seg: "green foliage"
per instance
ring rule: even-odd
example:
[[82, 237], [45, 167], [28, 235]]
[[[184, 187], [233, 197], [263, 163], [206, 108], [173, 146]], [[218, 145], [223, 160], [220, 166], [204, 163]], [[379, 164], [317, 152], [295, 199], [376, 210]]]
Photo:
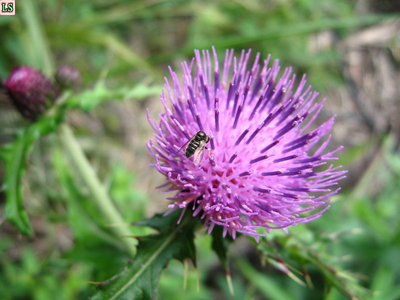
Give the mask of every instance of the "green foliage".
[[250, 265], [246, 261], [239, 259], [237, 263], [240, 270], [243, 274], [261, 293], [265, 298], [275, 300], [288, 300], [295, 299], [296, 295], [287, 291], [287, 289], [275, 280], [269, 276], [262, 274], [258, 272]]
[[32, 229], [29, 223], [28, 216], [23, 206], [23, 195], [22, 178], [25, 172], [29, 153], [36, 141], [43, 136], [56, 131], [61, 123], [64, 119], [66, 109], [74, 109], [79, 108], [85, 111], [89, 111], [102, 102], [117, 99], [125, 100], [134, 97], [138, 99], [145, 97], [155, 92], [155, 89], [146, 88], [142, 85], [138, 85], [131, 89], [124, 88], [115, 90], [108, 89], [103, 83], [99, 83], [94, 88], [75, 95], [66, 94], [60, 102], [43, 117], [36, 122], [21, 130], [12, 144], [9, 144], [0, 149], [0, 156], [5, 163], [6, 177], [3, 186], [6, 193], [7, 202], [5, 208], [6, 219], [14, 224], [22, 234], [33, 235]]
[[220, 226], [218, 226], [212, 230], [212, 248], [217, 255], [223, 267], [227, 273], [229, 273], [228, 256], [229, 246], [233, 241], [234, 240], [230, 237], [223, 237], [223, 228]]
[[139, 100], [151, 96], [156, 95], [160, 93], [161, 87], [157, 86], [149, 87], [143, 84], [136, 85], [132, 88], [126, 88], [110, 89], [101, 81], [95, 85], [92, 89], [88, 89], [78, 94], [72, 96], [68, 98], [66, 102], [66, 106], [71, 109], [75, 109], [78, 108], [84, 111], [88, 112], [94, 109], [98, 105], [103, 102], [115, 100], [125, 100], [132, 99]]
[[[166, 66], [161, 64], [177, 64], [182, 60], [193, 56], [193, 49], [216, 47], [221, 59], [226, 48], [250, 48], [266, 57], [270, 52], [273, 59], [280, 58], [282, 65], [292, 65], [297, 73], [308, 73], [309, 82], [321, 92], [342, 82], [339, 64], [342, 57], [335, 44], [351, 30], [399, 18], [398, 15], [360, 15], [355, 12], [354, 3], [342, 0], [263, 1], [259, 0], [239, 1], [135, 1], [25, 0], [18, 5], [16, 16], [0, 16], [0, 79], [5, 79], [14, 66], [31, 65], [51, 76], [56, 65], [69, 64], [78, 67], [88, 88], [64, 95], [53, 109], [36, 122], [16, 131], [9, 127], [13, 141], [0, 147], [0, 154], [4, 167], [5, 219], [14, 224], [20, 233], [33, 235], [32, 225], [39, 220], [44, 228], [34, 240], [43, 242], [45, 251], [31, 240], [21, 239], [0, 218], [0, 299], [87, 299], [95, 293], [94, 299], [132, 298], [185, 299], [324, 299], [328, 300], [352, 298], [371, 300], [396, 299], [400, 298], [400, 237], [399, 206], [400, 156], [385, 144], [380, 149], [372, 169], [362, 175], [359, 185], [345, 192], [319, 220], [290, 229], [289, 236], [280, 231], [269, 234], [252, 248], [240, 238], [235, 241], [222, 237], [222, 229], [216, 226], [210, 237], [203, 232], [194, 240], [195, 219], [185, 216], [181, 224], [176, 225], [180, 211], [163, 218], [162, 214], [140, 222], [149, 211], [162, 210], [160, 197], [150, 197], [141, 184], [141, 174], [145, 172], [136, 163], [146, 151], [140, 140], [131, 154], [135, 161], [131, 166], [104, 147], [86, 153], [92, 161], [99, 161], [99, 172], [104, 178], [106, 190], [125, 224], [111, 224], [124, 227], [132, 236], [142, 236], [137, 257], [126, 265], [129, 258], [123, 243], [133, 238], [116, 234], [110, 223], [93, 201], [93, 197], [71, 166], [54, 135], [67, 114], [74, 115], [73, 110], [83, 112], [88, 119], [97, 118], [98, 111], [110, 114], [105, 103], [117, 100], [141, 100], [135, 107], [142, 115], [144, 106], [153, 105], [147, 98], [161, 94]], [[348, 150], [338, 163], [350, 166], [377, 144], [373, 139]], [[33, 197], [24, 200], [22, 187], [36, 185], [35, 171], [39, 169], [53, 180], [35, 186], [43, 195], [42, 203]], [[326, 48], [310, 50], [310, 40], [320, 32], [330, 32], [334, 38]], [[45, 135], [52, 135], [40, 154], [42, 164], [34, 164], [30, 152], [40, 146], [39, 139]], [[61, 248], [50, 236], [68, 236], [70, 248]], [[197, 262], [199, 268], [184, 274], [188, 259]], [[40, 207], [41, 213], [24, 210], [24, 201]], [[82, 146], [92, 139], [89, 128], [83, 128]], [[229, 270], [236, 295], [231, 296], [226, 278]], [[113, 143], [121, 145], [119, 137], [100, 130]], [[101, 283], [97, 291], [88, 281]], [[377, 182], [378, 187], [373, 194], [369, 188]], [[262, 258], [254, 260], [255, 247]], [[77, 125], [80, 129], [88, 124], [80, 120]], [[143, 135], [139, 126], [135, 137]], [[159, 234], [149, 235], [153, 227]], [[197, 271], [200, 289], [197, 293]]]
[[150, 219], [141, 221], [138, 224], [159, 230], [158, 234], [144, 237], [140, 239], [140, 243], [138, 249], [138, 253], [134, 260], [114, 278], [105, 284], [105, 288], [94, 295], [92, 299], [153, 299], [156, 293], [159, 279], [162, 270], [172, 258], [182, 261], [186, 259], [191, 259], [195, 264], [196, 256], [194, 242], [194, 231], [196, 220], [187, 213], [179, 226], [177, 223], [181, 213], [179, 210], [167, 216], [157, 215]]
[[3, 186], [6, 196], [5, 215], [7, 220], [14, 224], [21, 233], [29, 235], [34, 234], [29, 222], [27, 213], [23, 206], [23, 195], [22, 178], [26, 170], [26, 165], [29, 153], [33, 146], [34, 142], [38, 140], [42, 136], [55, 131], [58, 125], [63, 119], [63, 114], [61, 109], [55, 115], [42, 118], [36, 122], [31, 124], [26, 128], [22, 129], [18, 134], [14, 142], [0, 149], [0, 157], [4, 162], [6, 171]]
[[30, 247], [23, 249], [20, 262], [10, 261], [0, 257], [2, 268], [0, 272], [0, 293], [1, 299], [7, 300], [16, 299], [24, 299], [47, 300], [55, 299], [68, 300], [76, 299], [84, 293], [82, 293], [86, 286], [85, 281], [90, 278], [91, 268], [84, 264], [72, 264], [65, 261], [52, 261], [38, 257]]
[[[343, 270], [340, 264], [335, 261], [336, 257], [328, 254], [327, 247], [336, 240], [338, 235], [344, 233], [340, 233], [329, 235], [314, 233], [305, 229], [292, 235], [276, 235], [273, 233], [261, 242], [257, 247], [264, 256], [267, 262], [279, 270], [283, 271], [291, 278], [304, 285], [289, 269], [287, 263], [294, 260], [300, 268], [304, 271], [305, 278], [312, 287], [307, 269], [311, 267], [318, 269], [323, 274], [328, 287], [334, 286], [336, 288], [350, 299], [356, 298], [363, 299], [369, 292], [358, 283], [357, 276], [348, 271]], [[286, 256], [285, 261], [281, 258], [284, 254]], [[284, 248], [284, 252], [277, 250]]]
[[74, 231], [75, 237], [80, 244], [85, 246], [85, 248], [93, 250], [106, 244], [111, 245], [123, 250], [123, 246], [119, 240], [112, 236], [109, 230], [100, 225], [105, 223], [105, 221], [95, 205], [81, 190], [76, 184], [70, 169], [67, 167], [67, 163], [60, 148], [53, 151], [53, 162], [59, 182], [62, 188], [61, 190], [64, 200], [68, 205], [68, 219], [71, 227]]
[[[159, 290], [156, 296], [156, 299], [172, 299], [181, 300], [192, 299], [196, 300], [211, 299], [213, 298], [213, 293], [204, 282], [206, 279], [206, 273], [196, 269], [196, 271], [190, 265], [188, 261], [185, 261], [184, 264], [176, 260], [171, 260], [166, 268], [162, 273], [159, 284]], [[196, 236], [196, 247], [199, 238], [201, 238]], [[199, 267], [203, 268], [201, 263], [199, 260]], [[200, 280], [198, 290], [198, 280]], [[202, 255], [199, 250], [199, 256]]]

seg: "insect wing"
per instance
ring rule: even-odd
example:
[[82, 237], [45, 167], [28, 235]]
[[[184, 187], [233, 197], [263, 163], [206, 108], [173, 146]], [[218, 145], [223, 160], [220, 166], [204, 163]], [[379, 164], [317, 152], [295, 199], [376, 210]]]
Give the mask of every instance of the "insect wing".
[[194, 154], [193, 157], [193, 161], [194, 165], [199, 165], [202, 160], [205, 150], [205, 141], [201, 141], [200, 144], [200, 146], [196, 149]]
[[184, 146], [185, 147], [188, 143], [189, 145], [190, 141], [194, 138], [191, 138], [191, 139], [187, 141], [187, 142], [183, 144], [183, 146], [179, 148], [178, 152], [182, 150]]

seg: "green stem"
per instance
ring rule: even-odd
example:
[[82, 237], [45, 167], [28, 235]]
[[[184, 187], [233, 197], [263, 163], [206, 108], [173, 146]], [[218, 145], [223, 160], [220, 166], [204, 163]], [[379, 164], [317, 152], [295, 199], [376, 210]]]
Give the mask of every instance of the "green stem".
[[124, 221], [108, 195], [106, 190], [100, 181], [91, 165], [86, 157], [68, 125], [64, 124], [60, 126], [59, 136], [64, 148], [69, 154], [80, 176], [90, 191], [94, 201], [109, 223], [117, 226], [112, 227], [116, 235], [123, 237], [122, 240], [127, 250], [132, 256], [136, 256], [136, 251], [137, 239], [130, 237], [132, 235], [128, 227], [124, 226]]

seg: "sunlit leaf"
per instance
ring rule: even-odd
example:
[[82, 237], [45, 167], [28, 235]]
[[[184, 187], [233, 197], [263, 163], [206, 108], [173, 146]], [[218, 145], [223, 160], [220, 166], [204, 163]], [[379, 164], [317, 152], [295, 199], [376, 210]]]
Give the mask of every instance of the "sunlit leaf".
[[115, 100], [123, 100], [134, 99], [138, 100], [142, 99], [146, 97], [157, 95], [161, 92], [161, 88], [157, 86], [155, 87], [149, 87], [142, 84], [139, 84], [131, 88], [124, 87], [115, 89], [111, 89], [106, 86], [102, 81], [98, 83], [91, 89], [86, 90], [81, 93], [73, 95], [67, 100], [65, 104], [71, 109], [75, 108], [79, 108], [85, 111], [90, 111], [99, 104], [103, 102]]
[[67, 100], [66, 105], [71, 108], [79, 108], [85, 111], [89, 111], [91, 110], [100, 103], [106, 101], [113, 100], [122, 96], [121, 91], [115, 91], [113, 92], [107, 88], [103, 82], [100, 82], [91, 89], [86, 90], [79, 94], [74, 95]]

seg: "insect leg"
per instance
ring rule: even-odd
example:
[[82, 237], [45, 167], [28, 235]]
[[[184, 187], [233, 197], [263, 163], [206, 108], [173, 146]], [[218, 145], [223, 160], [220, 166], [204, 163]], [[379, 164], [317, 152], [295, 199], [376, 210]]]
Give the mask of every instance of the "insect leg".
[[209, 157], [211, 157], [211, 149], [207, 147], [204, 148], [207, 149], [209, 153]]

